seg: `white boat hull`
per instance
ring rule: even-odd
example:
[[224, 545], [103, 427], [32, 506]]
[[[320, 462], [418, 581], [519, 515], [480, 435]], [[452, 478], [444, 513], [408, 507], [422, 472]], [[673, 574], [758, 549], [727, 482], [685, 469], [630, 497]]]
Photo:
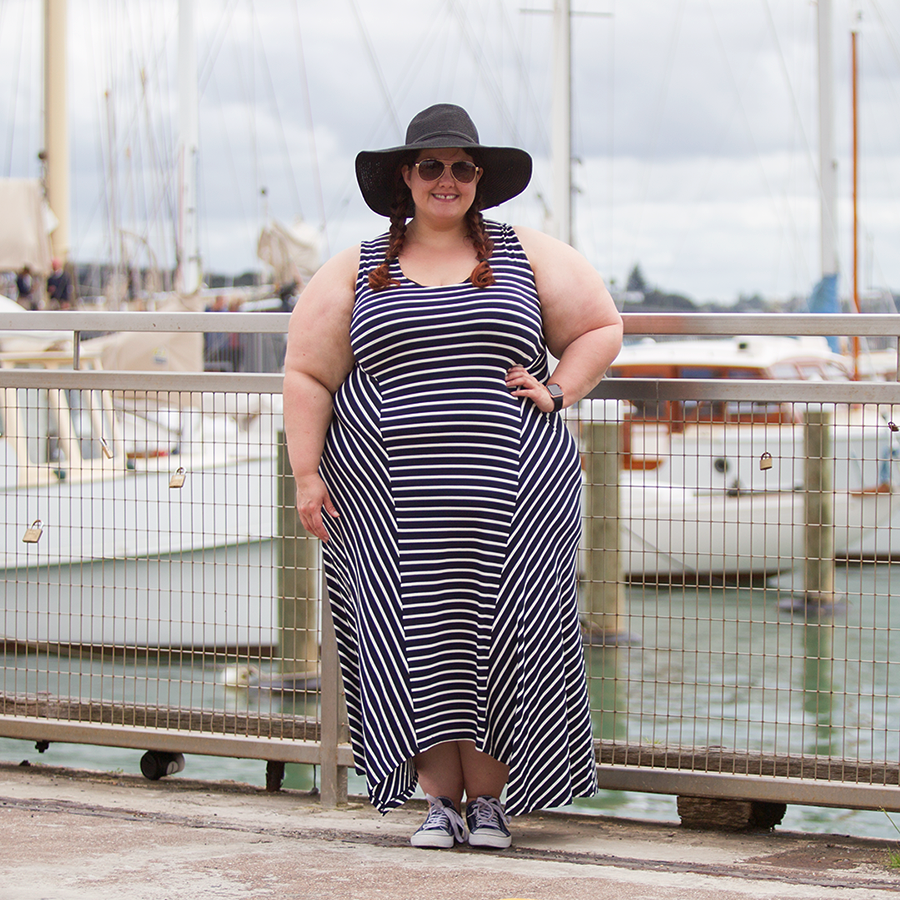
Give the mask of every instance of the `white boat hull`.
[[[624, 574], [632, 579], [700, 579], [766, 576], [802, 565], [806, 557], [806, 515], [803, 491], [750, 492], [734, 494], [697, 490], [656, 481], [626, 482], [621, 487], [621, 557]], [[890, 493], [854, 494], [844, 491], [833, 494], [832, 537], [836, 559], [881, 558], [896, 551], [891, 540], [893, 518], [900, 520], [900, 505]]]
[[[276, 505], [275, 459], [244, 460], [193, 471], [187, 465], [182, 488], [168, 486], [180, 459], [176, 456], [165, 461], [166, 470], [119, 473], [108, 479], [5, 490], [4, 542], [0, 554], [0, 577], [5, 583], [5, 608], [0, 636], [18, 645], [38, 646], [50, 643], [78, 647], [231, 649], [236, 648], [270, 648], [278, 644], [274, 548]], [[33, 544], [22, 541], [25, 531], [37, 520], [41, 520], [41, 538]]]

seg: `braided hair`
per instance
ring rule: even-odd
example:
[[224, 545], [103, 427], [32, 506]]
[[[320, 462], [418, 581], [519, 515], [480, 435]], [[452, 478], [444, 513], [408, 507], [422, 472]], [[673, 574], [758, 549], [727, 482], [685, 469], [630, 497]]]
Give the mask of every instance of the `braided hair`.
[[[391, 286], [398, 286], [399, 282], [390, 277], [390, 262], [399, 257], [403, 248], [407, 231], [407, 219], [414, 214], [414, 205], [411, 192], [402, 175], [402, 166], [412, 164], [410, 160], [398, 167], [395, 177], [395, 190], [394, 201], [391, 206], [389, 239], [384, 262], [369, 273], [368, 279], [369, 287], [374, 291], [379, 291]], [[495, 283], [493, 272], [488, 261], [493, 253], [493, 242], [486, 230], [483, 217], [480, 210], [480, 190], [476, 188], [476, 196], [466, 215], [466, 236], [474, 246], [478, 261], [469, 278], [475, 288], [485, 288]]]

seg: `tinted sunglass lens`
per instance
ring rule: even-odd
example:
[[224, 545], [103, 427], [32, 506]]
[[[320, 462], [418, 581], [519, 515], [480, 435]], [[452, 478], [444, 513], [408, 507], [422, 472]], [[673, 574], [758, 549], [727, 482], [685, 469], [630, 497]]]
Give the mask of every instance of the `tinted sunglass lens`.
[[[431, 159], [418, 162], [417, 167], [420, 178], [424, 181], [429, 182], [434, 181], [442, 177], [446, 167], [444, 162], [436, 159]], [[477, 168], [473, 163], [466, 161], [458, 161], [451, 164], [450, 168], [453, 176], [459, 183], [469, 183], [473, 181], [477, 172]]]
[[421, 178], [425, 181], [434, 181], [441, 177], [445, 167], [443, 162], [433, 159], [421, 161], [418, 165], [418, 172]]
[[457, 161], [452, 164], [451, 169], [453, 176], [458, 182], [465, 183], [469, 183], [474, 179], [477, 169], [473, 163], [466, 161]]

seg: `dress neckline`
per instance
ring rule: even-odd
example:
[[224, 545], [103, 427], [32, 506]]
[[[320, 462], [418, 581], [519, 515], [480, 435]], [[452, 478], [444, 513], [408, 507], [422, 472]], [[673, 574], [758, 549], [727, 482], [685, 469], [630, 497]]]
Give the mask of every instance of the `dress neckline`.
[[471, 285], [471, 277], [467, 277], [461, 281], [447, 284], [441, 284], [435, 285], [423, 284], [408, 277], [404, 272], [398, 258], [391, 261], [394, 265], [402, 280], [414, 286], [426, 289], [433, 289], [461, 287], [467, 285]]

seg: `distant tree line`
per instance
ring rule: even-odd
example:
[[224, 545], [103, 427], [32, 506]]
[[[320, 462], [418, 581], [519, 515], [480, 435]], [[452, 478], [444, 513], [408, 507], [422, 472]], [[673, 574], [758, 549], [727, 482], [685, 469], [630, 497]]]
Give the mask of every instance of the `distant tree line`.
[[[639, 264], [635, 264], [628, 277], [624, 291], [617, 291], [612, 284], [612, 293], [621, 312], [723, 312], [740, 313], [781, 312], [808, 313], [808, 296], [800, 295], [783, 302], [767, 301], [759, 292], [751, 295], [741, 294], [734, 303], [710, 302], [699, 304], [683, 294], [665, 291], [648, 283]], [[862, 303], [862, 311], [872, 313], [893, 313], [900, 310], [900, 295], [886, 291], [878, 301], [866, 299]]]

